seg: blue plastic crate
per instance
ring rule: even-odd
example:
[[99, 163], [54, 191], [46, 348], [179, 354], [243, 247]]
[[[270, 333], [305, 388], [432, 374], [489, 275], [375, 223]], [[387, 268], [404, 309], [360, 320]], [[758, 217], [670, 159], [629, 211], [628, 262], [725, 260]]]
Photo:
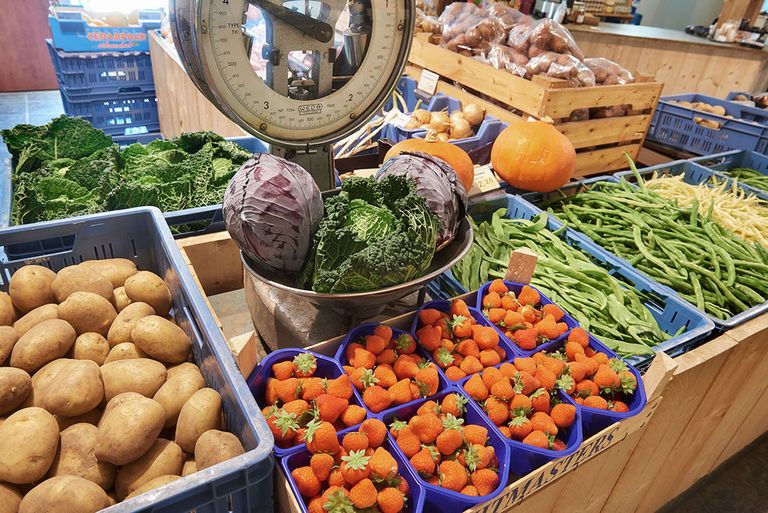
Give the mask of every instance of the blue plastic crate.
[[[139, 269], [152, 271], [164, 278], [173, 295], [172, 317], [191, 338], [194, 360], [199, 364], [207, 385], [221, 393], [227, 427], [244, 443], [246, 454], [183, 478], [163, 487], [160, 492], [142, 495], [103, 510], [112, 513], [186, 511], [195, 510], [199, 513], [210, 513], [228, 511], [244, 513], [272, 507], [273, 437], [239, 371], [224, 339], [204, 301], [159, 211], [154, 208], [147, 207], [8, 228], [0, 230], [0, 246], [7, 247], [19, 244], [34, 244], [42, 248], [33, 262], [56, 270], [91, 259], [127, 258], [135, 262]], [[28, 262], [21, 260], [0, 262], [0, 289], [7, 291], [11, 274]], [[74, 246], [69, 251], [45, 250], [47, 240], [74, 237]]]
[[[737, 149], [756, 151], [764, 153], [768, 150], [768, 112], [761, 109], [698, 94], [683, 95], [662, 97], [658, 104], [648, 135], [648, 140], [654, 141], [699, 155], [713, 154]], [[710, 104], [723, 106], [732, 119], [672, 104], [671, 101], [686, 101], [693, 102], [702, 101]], [[702, 127], [694, 121], [694, 117], [713, 120], [720, 124], [720, 129]]]
[[[750, 151], [733, 151], [691, 159], [691, 161], [715, 171], [718, 175], [727, 178], [731, 178], [724, 172], [734, 168], [750, 168], [768, 176], [768, 157], [762, 154]], [[737, 182], [740, 187], [762, 199], [768, 201], [768, 191], [752, 187], [741, 182]]]
[[[677, 176], [682, 175], [685, 183], [692, 185], [711, 183], [712, 178], [721, 183], [725, 179], [729, 184], [733, 183], [731, 179], [725, 178], [714, 172], [692, 161], [688, 161], [682, 160], [639, 169], [638, 173], [643, 179], [648, 180], [655, 174], [659, 176]], [[622, 178], [631, 183], [637, 184], [633, 170], [619, 172], [614, 175], [618, 180]]]
[[95, 127], [102, 130], [109, 135], [140, 135], [160, 131], [160, 124], [156, 98], [154, 90], [147, 92], [138, 92], [111, 94], [85, 95], [71, 95], [62, 89], [61, 93], [64, 110], [67, 115], [82, 117], [86, 119]]
[[164, 14], [162, 9], [154, 10], [139, 10], [139, 26], [127, 27], [100, 27], [90, 26], [84, 19], [80, 10], [68, 8], [54, 8], [53, 12], [48, 19], [55, 48], [70, 52], [91, 52], [95, 51], [112, 52], [119, 52], [134, 51], [149, 52], [148, 31], [160, 28]]
[[[686, 329], [682, 334], [673, 337], [653, 349], [657, 352], [665, 351], [670, 357], [678, 356], [694, 347], [711, 333], [715, 326], [714, 321], [681, 298], [670, 289], [664, 287], [635, 270], [625, 261], [608, 252], [586, 237], [569, 228], [563, 237], [568, 244], [579, 249], [597, 261], [612, 275], [631, 284], [638, 290], [649, 296], [644, 303], [657, 321], [661, 330], [670, 335], [674, 335], [682, 326]], [[476, 205], [469, 213], [477, 220], [487, 219], [494, 212], [500, 208], [508, 208], [507, 217], [514, 219], [532, 219], [542, 211], [528, 202], [517, 196], [507, 195], [503, 203], [499, 201]], [[433, 281], [434, 288], [439, 288], [447, 297], [468, 292], [448, 271]], [[587, 180], [583, 183], [572, 184], [564, 188], [562, 194], [571, 195], [592, 183], [605, 179], [604, 177]], [[651, 355], [625, 358], [628, 363], [642, 368], [651, 362]], [[550, 216], [547, 227], [550, 231], [555, 231], [563, 225]], [[546, 195], [561, 194], [557, 192], [544, 195], [536, 193], [540, 199]], [[609, 181], [617, 181], [611, 177]]]
[[46, 40], [49, 53], [56, 71], [59, 88], [71, 95], [100, 94], [108, 93], [113, 94], [135, 92], [149, 92], [154, 91], [154, 84], [150, 54], [146, 52], [109, 53], [95, 52], [71, 53], [55, 49], [50, 39]]

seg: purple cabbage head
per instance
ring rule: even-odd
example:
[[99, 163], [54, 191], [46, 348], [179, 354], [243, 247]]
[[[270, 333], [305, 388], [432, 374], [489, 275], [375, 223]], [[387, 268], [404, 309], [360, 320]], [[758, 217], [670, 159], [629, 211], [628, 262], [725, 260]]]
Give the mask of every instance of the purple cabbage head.
[[438, 220], [439, 228], [437, 235], [436, 246], [440, 248], [445, 244], [453, 239], [459, 223], [465, 217], [468, 199], [466, 191], [457, 174], [449, 164], [443, 160], [420, 152], [404, 152], [385, 161], [375, 176], [378, 181], [390, 175], [403, 175], [415, 180], [417, 194], [425, 199], [428, 207]]
[[230, 182], [224, 196], [223, 211], [227, 230], [243, 252], [255, 263], [268, 271], [277, 272], [296, 272], [301, 269], [312, 243], [312, 237], [323, 215], [323, 203], [320, 191], [310, 174], [299, 165], [269, 154], [257, 154], [245, 163]]

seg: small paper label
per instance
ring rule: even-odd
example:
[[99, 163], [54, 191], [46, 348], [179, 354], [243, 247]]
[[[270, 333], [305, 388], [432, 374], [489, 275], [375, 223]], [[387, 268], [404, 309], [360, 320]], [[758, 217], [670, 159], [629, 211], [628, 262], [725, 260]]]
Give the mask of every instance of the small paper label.
[[429, 70], [423, 69], [417, 88], [422, 91], [430, 95], [435, 93], [439, 79], [439, 75]]
[[487, 164], [475, 168], [474, 182], [468, 194], [469, 198], [492, 191], [500, 188], [499, 182], [489, 165]]
[[390, 124], [399, 128], [403, 128], [411, 119], [411, 115], [407, 113], [398, 112], [395, 116], [390, 122]]

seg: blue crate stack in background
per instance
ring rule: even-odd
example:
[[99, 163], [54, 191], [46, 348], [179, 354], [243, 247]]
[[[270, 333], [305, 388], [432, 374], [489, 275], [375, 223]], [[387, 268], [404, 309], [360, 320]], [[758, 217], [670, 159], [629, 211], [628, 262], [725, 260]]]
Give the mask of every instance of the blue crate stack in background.
[[159, 133], [160, 127], [148, 42], [148, 31], [160, 28], [164, 12], [160, 10], [139, 10], [137, 23], [127, 27], [95, 26], [88, 22], [88, 15], [81, 8], [62, 6], [52, 7], [49, 19], [52, 37], [48, 42], [49, 52], [54, 65], [66, 115], [83, 117], [107, 134], [115, 136], [135, 136], [145, 134]]

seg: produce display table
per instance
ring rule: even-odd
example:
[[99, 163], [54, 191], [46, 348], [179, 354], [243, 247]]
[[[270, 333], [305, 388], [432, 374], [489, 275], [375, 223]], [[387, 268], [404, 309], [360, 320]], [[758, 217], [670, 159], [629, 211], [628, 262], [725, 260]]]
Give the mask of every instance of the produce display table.
[[[540, 513], [562, 511], [655, 511], [679, 495], [768, 430], [768, 381], [764, 377], [768, 371], [768, 356], [763, 349], [768, 342], [768, 317], [767, 313], [714, 338], [695, 349], [674, 359], [659, 355], [644, 376], [649, 403], [641, 415], [610, 427], [587, 440], [572, 459], [557, 460], [512, 484], [493, 503], [478, 507], [474, 511], [487, 513], [504, 511]], [[183, 239], [177, 242], [205, 296], [240, 289], [243, 275], [236, 246], [225, 232]], [[301, 511], [281, 473], [276, 471], [275, 502], [281, 512]], [[318, 352], [332, 355], [340, 339], [336, 338], [312, 347]], [[408, 324], [409, 314], [387, 321], [395, 326]], [[242, 345], [241, 340], [232, 351], [238, 353]]]

